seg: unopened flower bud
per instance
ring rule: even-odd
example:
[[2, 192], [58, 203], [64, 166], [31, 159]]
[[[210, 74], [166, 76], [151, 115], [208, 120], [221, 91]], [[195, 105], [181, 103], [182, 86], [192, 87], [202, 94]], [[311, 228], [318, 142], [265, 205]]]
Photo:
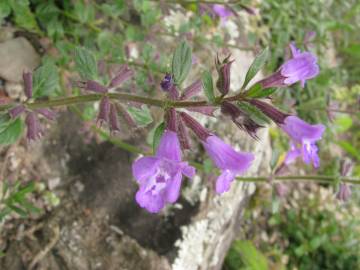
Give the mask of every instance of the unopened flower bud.
[[186, 113], [182, 112], [180, 112], [180, 115], [186, 126], [191, 129], [200, 140], [205, 141], [206, 141], [207, 137], [210, 136], [210, 132], [205, 128], [197, 121], [192, 117]]
[[113, 104], [110, 105], [110, 110], [109, 119], [110, 129], [112, 133], [120, 132], [120, 128], [118, 118], [118, 113], [115, 105]]
[[181, 117], [178, 114], [177, 121], [177, 127], [178, 135], [181, 147], [183, 150], [190, 149], [190, 142], [188, 132]]
[[183, 94], [182, 94], [180, 99], [185, 100], [190, 98], [196, 95], [201, 92], [202, 88], [202, 84], [201, 80], [198, 80], [196, 81], [186, 88], [184, 89]]
[[25, 72], [23, 73], [24, 87], [24, 91], [27, 98], [31, 98], [32, 96], [32, 90], [33, 84], [32, 73], [30, 72]]
[[43, 132], [39, 121], [35, 113], [33, 112], [29, 112], [26, 117], [25, 122], [25, 123], [27, 127], [27, 132], [26, 136], [28, 141], [34, 141], [38, 139], [42, 136]]
[[344, 183], [341, 183], [339, 187], [339, 190], [336, 196], [337, 199], [343, 202], [347, 202], [351, 197], [351, 190], [349, 185]]
[[105, 96], [101, 99], [99, 107], [99, 112], [97, 118], [97, 123], [100, 127], [103, 123], [107, 123], [109, 122], [110, 106], [110, 102], [108, 97], [106, 96]]
[[219, 78], [218, 79], [216, 85], [218, 90], [224, 95], [225, 95], [229, 92], [230, 86], [230, 73], [231, 65], [234, 61], [235, 60], [229, 61], [230, 55], [229, 56], [222, 61], [222, 62], [217, 58], [216, 62], [216, 66], [218, 73]]
[[84, 90], [86, 90], [98, 93], [106, 93], [108, 91], [107, 87], [104, 86], [95, 81], [91, 80], [87, 80], [82, 86], [79, 86], [86, 89]]
[[119, 70], [116, 76], [112, 79], [110, 83], [110, 87], [115, 87], [121, 84], [125, 81], [131, 78], [134, 74], [134, 72], [130, 69], [129, 69], [127, 65], [123, 65]]
[[49, 109], [43, 108], [41, 109], [37, 109], [36, 112], [44, 116], [45, 117], [49, 120], [55, 120], [56, 116], [56, 113], [53, 111]]
[[162, 90], [167, 91], [168, 91], [172, 88], [173, 84], [172, 76], [170, 74], [166, 74], [163, 80], [161, 81], [160, 85], [162, 89]]
[[284, 124], [284, 119], [290, 115], [282, 112], [273, 106], [268, 103], [261, 101], [257, 99], [254, 99], [250, 100], [250, 103], [259, 109], [267, 116], [271, 119], [277, 124]]
[[25, 111], [25, 107], [22, 105], [19, 105], [15, 106], [16, 107], [10, 109], [8, 112], [11, 118], [15, 118], [19, 116], [19, 115]]
[[240, 108], [233, 104], [229, 102], [226, 101], [222, 103], [221, 108], [221, 112], [226, 115], [230, 116], [234, 124], [236, 124], [238, 128], [248, 133], [252, 138], [256, 139], [258, 138], [256, 134], [256, 133], [258, 129], [264, 127], [254, 122], [251, 118], [247, 113], [243, 112]]
[[176, 132], [177, 132], [177, 117], [176, 110], [173, 108], [169, 108], [171, 109], [167, 110], [165, 119], [166, 123], [166, 128], [171, 131]]
[[207, 116], [214, 117], [214, 113], [217, 108], [218, 107], [210, 106], [198, 106], [194, 107], [186, 107], [185, 109], [192, 112], [195, 112], [203, 114]]

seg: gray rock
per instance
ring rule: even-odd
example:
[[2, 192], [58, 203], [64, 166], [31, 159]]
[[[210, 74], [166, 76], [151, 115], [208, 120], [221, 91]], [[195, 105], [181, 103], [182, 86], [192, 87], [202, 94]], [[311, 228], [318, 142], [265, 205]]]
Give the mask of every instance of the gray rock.
[[22, 72], [25, 70], [32, 70], [37, 67], [40, 63], [40, 57], [32, 46], [29, 41], [22, 37], [17, 38], [13, 39], [0, 43], [0, 77], [5, 80], [15, 82], [22, 82]]

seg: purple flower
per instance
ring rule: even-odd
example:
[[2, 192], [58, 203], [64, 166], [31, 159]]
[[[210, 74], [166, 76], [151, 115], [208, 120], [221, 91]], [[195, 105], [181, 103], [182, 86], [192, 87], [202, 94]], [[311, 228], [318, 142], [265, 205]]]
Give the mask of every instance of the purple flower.
[[287, 86], [295, 83], [299, 81], [301, 82], [301, 86], [304, 87], [306, 80], [311, 79], [317, 76], [319, 72], [319, 67], [317, 64], [317, 58], [312, 53], [308, 52], [302, 52], [298, 49], [296, 47], [292, 42], [290, 46], [293, 58], [284, 63], [281, 68], [281, 74], [286, 78], [284, 82]]
[[175, 132], [166, 130], [161, 139], [155, 156], [143, 157], [135, 161], [132, 167], [133, 174], [140, 186], [139, 190], [136, 194], [136, 200], [139, 205], [152, 213], [157, 213], [164, 207], [166, 203], [173, 203], [179, 198], [182, 179], [182, 174], [190, 178], [195, 175], [195, 169], [181, 160], [181, 152], [179, 140]]
[[317, 57], [310, 52], [302, 52], [291, 42], [290, 47], [292, 54], [292, 58], [287, 61], [282, 65], [278, 71], [266, 78], [260, 81], [261, 85], [265, 88], [275, 87], [279, 87], [291, 85], [299, 81], [304, 88], [306, 80], [312, 79], [318, 75], [319, 71], [319, 67], [317, 63]]
[[216, 192], [221, 194], [229, 190], [231, 182], [233, 181], [236, 176], [244, 172], [249, 168], [251, 164], [254, 159], [254, 155], [250, 153], [237, 152], [229, 145], [224, 142], [216, 136], [210, 135], [203, 144], [208, 154], [215, 164], [221, 171], [221, 175], [217, 178], [216, 187]]
[[165, 91], [169, 91], [172, 88], [173, 84], [172, 76], [170, 74], [166, 74], [164, 78], [161, 82], [160, 84], [162, 89]]
[[213, 10], [221, 19], [225, 21], [228, 17], [233, 15], [232, 11], [228, 9], [223, 5], [218, 4], [214, 4], [212, 8]]
[[285, 164], [289, 164], [299, 156], [301, 155], [305, 163], [308, 164], [312, 162], [314, 167], [318, 168], [320, 163], [319, 158], [317, 153], [318, 149], [316, 145], [316, 141], [320, 140], [325, 129], [325, 126], [321, 124], [313, 125], [307, 123], [299, 118], [295, 116], [289, 116], [284, 119], [284, 124], [279, 126], [291, 137], [291, 148], [286, 158]]

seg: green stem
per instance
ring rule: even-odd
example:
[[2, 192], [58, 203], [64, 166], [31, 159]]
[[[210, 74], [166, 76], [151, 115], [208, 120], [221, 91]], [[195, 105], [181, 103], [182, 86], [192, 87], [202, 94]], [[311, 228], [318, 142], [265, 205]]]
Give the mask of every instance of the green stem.
[[[333, 176], [313, 175], [308, 175], [304, 176], [298, 175], [300, 176], [277, 176], [273, 177], [272, 181], [313, 181], [323, 183], [334, 183], [335, 179], [337, 178]], [[260, 176], [256, 177], [237, 177], [237, 180], [244, 182], [253, 182], [257, 183], [262, 182], [269, 182], [269, 178], [267, 177]], [[356, 178], [346, 177], [339, 177], [340, 181], [351, 184], [360, 184], [360, 179]]]
[[[164, 100], [151, 98], [135, 95], [124, 93], [109, 93], [108, 96], [111, 99], [117, 100], [121, 102], [136, 102], [149, 105], [159, 107], [168, 107], [181, 108], [192, 107], [211, 106], [215, 106], [220, 104], [222, 100], [229, 101], [240, 100], [244, 97], [240, 94], [222, 99], [218, 97], [215, 99], [220, 101], [215, 104], [209, 104], [206, 100], [198, 101], [182, 101]], [[56, 98], [49, 100], [37, 100], [30, 102], [25, 102], [26, 107], [33, 110], [35, 109], [53, 107], [74, 105], [77, 104], [92, 102], [100, 100], [104, 96], [100, 94], [88, 94], [86, 95], [76, 96]], [[6, 105], [0, 105], [0, 112], [5, 111], [16, 104], [8, 104]]]

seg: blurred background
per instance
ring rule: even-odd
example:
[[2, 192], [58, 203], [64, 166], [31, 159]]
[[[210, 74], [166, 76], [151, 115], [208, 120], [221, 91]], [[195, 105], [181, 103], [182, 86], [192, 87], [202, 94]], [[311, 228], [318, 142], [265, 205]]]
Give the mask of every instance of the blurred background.
[[[81, 72], [74, 61], [74, 49], [81, 45], [94, 55], [100, 80], [104, 81], [123, 63], [135, 71], [134, 77], [124, 85], [124, 91], [154, 97], [161, 97], [160, 83], [166, 72], [170, 71], [172, 53], [181, 40], [186, 39], [193, 49], [193, 65], [188, 84], [198, 79], [204, 69], [214, 70], [215, 54], [226, 55], [231, 53], [235, 63], [231, 74], [233, 91], [238, 90], [245, 75], [246, 69], [259, 51], [266, 47], [270, 47], [270, 56], [261, 76], [269, 75], [280, 67], [288, 54], [288, 44], [293, 41], [303, 50], [309, 50], [317, 55], [320, 68], [320, 75], [308, 82], [303, 90], [299, 84], [277, 91], [272, 100], [273, 104], [284, 111], [295, 114], [310, 123], [322, 123], [328, 127], [319, 145], [321, 165], [316, 171], [300, 162], [289, 167], [289, 174], [315, 174], [337, 176], [341, 175], [341, 165], [345, 160], [353, 165], [351, 176], [360, 177], [360, 20], [360, 2], [356, 0], [243, 0], [239, 1], [123, 0], [104, 1], [100, 0], [0, 0], [0, 105], [23, 100], [22, 71], [26, 69], [33, 70], [41, 64], [49, 96], [77, 95], [83, 92], [75, 86]], [[93, 127], [97, 109], [97, 103], [60, 110], [58, 124], [46, 124], [46, 136], [41, 141], [29, 147], [21, 137], [22, 123], [15, 123], [9, 136], [0, 135], [0, 269], [196, 269], [176, 266], [177, 239], [181, 238], [181, 227], [194, 221], [194, 216], [204, 210], [202, 201], [193, 203], [186, 192], [181, 200], [182, 206], [173, 212], [155, 217], [141, 212], [132, 199], [136, 185], [132, 182], [130, 163], [136, 156], [130, 145], [149, 150], [155, 126], [161, 119], [161, 112], [138, 106], [124, 114], [125, 124], [119, 137], [110, 137], [108, 132]], [[308, 182], [287, 183], [285, 195], [278, 193], [272, 184], [259, 184], [241, 207], [241, 218], [230, 243], [226, 247], [220, 264], [198, 269], [251, 270], [276, 269], [360, 269], [360, 190], [353, 186], [351, 199], [345, 202], [336, 199], [339, 182], [319, 184]], [[288, 147], [288, 139], [275, 125], [269, 127], [260, 141], [268, 141], [267, 148], [270, 154], [267, 170], [258, 169], [257, 175], [267, 174], [283, 160]], [[211, 166], [200, 152], [188, 155], [206, 166]], [[219, 12], [213, 5], [219, 5], [227, 11]], [[248, 144], [259, 143], [251, 139]], [[91, 261], [92, 256], [100, 261]]]

